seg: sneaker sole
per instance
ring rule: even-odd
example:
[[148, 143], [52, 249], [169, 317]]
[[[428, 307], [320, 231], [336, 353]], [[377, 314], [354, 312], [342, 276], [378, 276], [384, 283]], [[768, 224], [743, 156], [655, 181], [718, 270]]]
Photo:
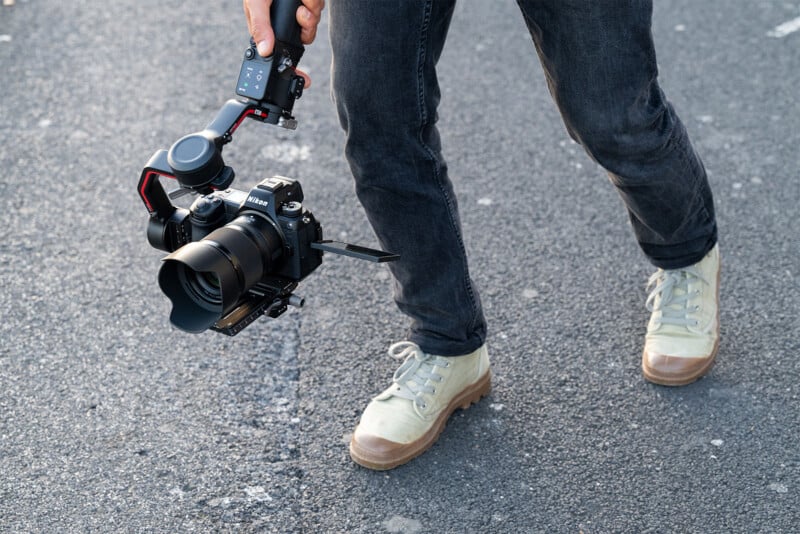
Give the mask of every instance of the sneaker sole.
[[425, 452], [437, 441], [451, 414], [459, 408], [466, 409], [491, 392], [491, 374], [488, 370], [484, 376], [464, 390], [450, 402], [434, 422], [429, 430], [416, 441], [398, 447], [396, 456], [389, 459], [382, 457], [377, 457], [370, 451], [365, 449], [351, 439], [349, 449], [350, 455], [353, 461], [362, 466], [370, 469], [382, 471], [392, 469], [408, 462]]
[[687, 385], [696, 381], [705, 375], [711, 368], [714, 364], [719, 344], [719, 338], [717, 338], [711, 354], [706, 364], [691, 374], [682, 377], [676, 378], [660, 375], [649, 369], [647, 365], [647, 360], [646, 353], [643, 352], [642, 359], [642, 373], [645, 379], [650, 382], [658, 385], [669, 386], [680, 386]]

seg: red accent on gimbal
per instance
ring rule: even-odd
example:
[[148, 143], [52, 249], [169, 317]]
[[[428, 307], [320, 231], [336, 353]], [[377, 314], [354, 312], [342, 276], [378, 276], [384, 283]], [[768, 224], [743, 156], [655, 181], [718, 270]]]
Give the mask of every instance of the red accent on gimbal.
[[175, 179], [175, 176], [170, 174], [157, 172], [157, 171], [152, 170], [147, 173], [142, 181], [139, 189], [139, 193], [147, 208], [150, 213], [156, 212], [152, 205], [146, 193], [148, 189], [150, 182], [153, 177], [158, 175], [166, 177], [171, 179]]
[[258, 116], [262, 120], [266, 118], [266, 115], [262, 116], [263, 113], [266, 113], [262, 110], [257, 108], [250, 108], [245, 111], [239, 118], [228, 132], [229, 136], [233, 134], [245, 118], [249, 116], [254, 114]]

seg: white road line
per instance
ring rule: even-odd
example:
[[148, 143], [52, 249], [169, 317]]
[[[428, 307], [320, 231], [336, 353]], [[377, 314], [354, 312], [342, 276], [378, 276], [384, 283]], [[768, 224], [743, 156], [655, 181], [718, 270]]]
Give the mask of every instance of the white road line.
[[800, 30], [800, 17], [790, 20], [779, 25], [772, 30], [767, 33], [768, 37], [780, 38], [784, 37], [796, 31]]

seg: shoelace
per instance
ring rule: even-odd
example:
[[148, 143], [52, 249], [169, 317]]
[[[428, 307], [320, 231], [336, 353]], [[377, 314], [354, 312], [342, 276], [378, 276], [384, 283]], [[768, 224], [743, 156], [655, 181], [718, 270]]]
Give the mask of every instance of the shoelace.
[[449, 367], [450, 363], [444, 358], [430, 355], [425, 353], [413, 342], [404, 341], [392, 344], [388, 350], [389, 355], [397, 360], [406, 359], [394, 373], [393, 380], [395, 386], [392, 390], [392, 395], [413, 401], [415, 412], [421, 417], [426, 417], [420, 412], [428, 407], [423, 397], [423, 394], [435, 394], [436, 390], [434, 386], [426, 382], [430, 380], [439, 384], [444, 377], [436, 372], [436, 367]]
[[655, 321], [660, 324], [669, 324], [687, 327], [692, 326], [698, 326], [699, 322], [688, 315], [699, 310], [700, 306], [696, 305], [690, 305], [691, 301], [700, 294], [700, 291], [689, 291], [689, 282], [695, 279], [707, 284], [709, 283], [697, 270], [690, 267], [685, 269], [673, 270], [664, 270], [660, 269], [649, 278], [647, 288], [655, 286], [648, 296], [646, 303], [647, 309], [652, 312], [661, 311], [660, 317]]

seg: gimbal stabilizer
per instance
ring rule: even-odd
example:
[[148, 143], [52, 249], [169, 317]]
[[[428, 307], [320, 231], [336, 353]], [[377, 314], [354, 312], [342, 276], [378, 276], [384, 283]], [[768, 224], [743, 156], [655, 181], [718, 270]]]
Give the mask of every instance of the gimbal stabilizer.
[[[301, 0], [273, 0], [271, 18], [276, 38], [272, 56], [262, 59], [252, 41], [246, 49], [235, 92], [244, 99], [229, 99], [204, 131], [183, 136], [167, 150], [158, 150], [147, 163], [140, 176], [138, 192], [150, 215], [147, 230], [147, 241], [155, 248], [169, 252], [158, 275], [161, 289], [172, 301], [171, 323], [182, 330], [198, 333], [209, 328], [233, 336], [263, 314], [276, 318], [291, 305], [302, 306], [303, 300], [292, 293], [299, 282], [320, 265], [323, 250], [376, 262], [397, 260], [398, 255], [345, 243], [323, 240], [321, 226], [310, 212], [302, 206], [303, 194], [298, 181], [278, 176], [264, 180], [248, 192], [229, 189], [235, 177], [234, 169], [224, 164], [221, 152], [245, 117], [295, 130], [297, 123], [292, 114], [293, 102], [302, 95], [304, 79], [294, 71], [304, 51], [295, 17]], [[174, 206], [170, 200], [187, 192], [201, 195], [188, 210]], [[168, 195], [159, 180], [160, 176], [176, 180], [180, 187]]]

